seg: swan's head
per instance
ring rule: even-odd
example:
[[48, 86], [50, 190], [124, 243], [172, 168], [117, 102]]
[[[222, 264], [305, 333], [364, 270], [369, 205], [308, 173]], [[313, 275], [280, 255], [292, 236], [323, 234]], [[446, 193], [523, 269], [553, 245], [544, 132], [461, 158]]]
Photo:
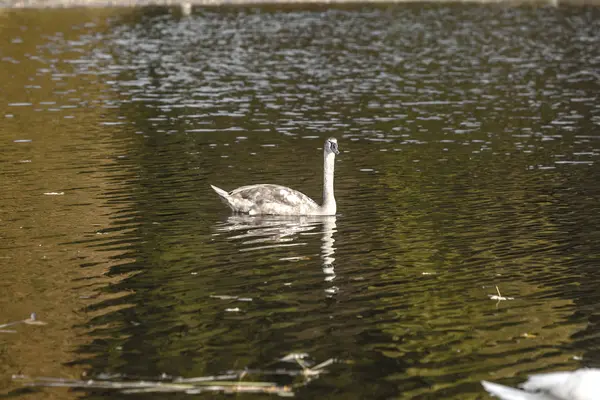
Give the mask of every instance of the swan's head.
[[338, 145], [337, 139], [336, 139], [332, 137], [327, 139], [324, 146], [324, 149], [327, 154], [332, 153], [339, 154]]

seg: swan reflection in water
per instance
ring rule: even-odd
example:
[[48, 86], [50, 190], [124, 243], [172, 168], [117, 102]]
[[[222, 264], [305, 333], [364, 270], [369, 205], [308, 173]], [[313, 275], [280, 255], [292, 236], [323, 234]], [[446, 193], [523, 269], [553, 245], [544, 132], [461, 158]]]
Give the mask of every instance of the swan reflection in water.
[[[312, 237], [321, 235], [321, 260], [326, 283], [335, 280], [334, 262], [335, 251], [333, 234], [337, 231], [336, 216], [277, 216], [265, 215], [253, 216], [241, 214], [228, 216], [226, 221], [217, 225], [215, 230], [232, 235], [227, 238], [233, 240], [241, 240], [245, 247], [239, 250], [242, 252], [273, 248], [300, 246], [308, 244]], [[337, 287], [333, 286], [325, 290], [329, 295], [334, 294], [338, 291]], [[281, 260], [294, 261], [303, 259], [303, 257], [288, 257]]]

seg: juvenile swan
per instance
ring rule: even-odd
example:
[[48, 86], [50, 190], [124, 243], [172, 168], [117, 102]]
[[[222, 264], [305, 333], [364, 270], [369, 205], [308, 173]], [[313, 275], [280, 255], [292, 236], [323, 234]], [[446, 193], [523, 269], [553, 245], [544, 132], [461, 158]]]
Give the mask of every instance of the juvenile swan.
[[259, 184], [240, 187], [229, 193], [215, 186], [210, 185], [220, 197], [223, 202], [231, 208], [233, 212], [247, 213], [251, 215], [265, 214], [278, 215], [336, 215], [336, 202], [334, 196], [334, 171], [335, 155], [339, 154], [337, 140], [334, 138], [330, 138], [325, 141], [324, 148], [324, 169], [323, 204], [319, 205], [305, 194], [287, 187], [271, 184]]

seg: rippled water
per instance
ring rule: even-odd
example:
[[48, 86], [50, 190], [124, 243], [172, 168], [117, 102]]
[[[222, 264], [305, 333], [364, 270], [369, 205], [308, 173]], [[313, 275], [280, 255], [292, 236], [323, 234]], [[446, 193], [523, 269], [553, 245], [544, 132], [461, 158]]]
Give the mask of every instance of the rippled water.
[[[265, 368], [290, 352], [307, 353], [313, 363], [336, 357], [328, 372], [295, 391], [299, 398], [485, 399], [479, 379], [515, 384], [530, 373], [600, 365], [598, 334], [600, 223], [599, 203], [600, 107], [600, 10], [586, 7], [524, 7], [413, 4], [396, 6], [216, 8], [196, 9], [187, 17], [178, 8], [6, 11], [0, 15], [0, 142], [0, 224], [0, 324], [25, 318], [33, 311], [48, 325], [15, 325], [14, 332], [0, 333], [0, 388], [17, 397], [100, 398], [104, 393], [42, 389], [22, 390], [10, 375], [105, 378], [214, 375], [232, 369]], [[230, 189], [247, 183], [269, 182], [289, 185], [319, 200], [322, 182], [322, 143], [328, 136], [338, 137], [341, 152], [336, 161], [337, 216], [288, 218], [231, 216], [208, 184]], [[497, 289], [512, 300], [493, 301]]]

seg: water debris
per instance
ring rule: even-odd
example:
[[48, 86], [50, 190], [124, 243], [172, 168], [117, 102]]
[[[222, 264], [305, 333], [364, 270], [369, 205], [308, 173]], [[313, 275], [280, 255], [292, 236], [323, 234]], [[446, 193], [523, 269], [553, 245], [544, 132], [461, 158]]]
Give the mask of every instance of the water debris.
[[214, 298], [222, 300], [233, 300], [237, 299], [237, 296], [221, 295], [211, 295], [208, 297], [213, 298]]
[[283, 257], [278, 260], [283, 261], [288, 261], [295, 262], [307, 260], [310, 260], [310, 257], [304, 256], [295, 256], [291, 257]]
[[312, 367], [308, 365], [307, 361], [304, 360], [308, 358], [308, 353], [291, 353], [286, 356], [280, 359], [280, 361], [287, 362], [296, 362], [302, 369], [302, 375], [307, 379], [311, 377], [317, 377], [321, 374], [327, 372], [323, 369], [337, 361], [332, 358], [329, 359]]
[[29, 325], [47, 325], [47, 323], [42, 321], [38, 320], [35, 312], [31, 313], [30, 317], [26, 319], [15, 321], [3, 324], [0, 324], [0, 333], [16, 333], [16, 331], [12, 330], [7, 330], [1, 329], [9, 326], [13, 326], [21, 323]]
[[47, 325], [47, 323], [39, 320], [37, 320], [37, 316], [35, 312], [34, 312], [30, 314], [30, 318], [23, 320], [22, 322], [29, 325]]
[[[219, 375], [195, 377], [189, 378], [173, 377], [163, 374], [155, 380], [124, 380], [120, 381], [112, 380], [110, 375], [101, 375], [96, 379], [70, 379], [46, 377], [32, 377], [24, 375], [13, 375], [12, 379], [16, 381], [22, 381], [25, 386], [46, 387], [63, 387], [83, 389], [111, 389], [126, 393], [171, 393], [180, 392], [188, 394], [194, 394], [210, 392], [217, 392], [230, 394], [243, 393], [276, 394], [283, 397], [293, 397], [295, 389], [305, 386], [312, 380], [327, 372], [324, 368], [335, 363], [336, 359], [329, 359], [312, 367], [308, 366], [308, 355], [304, 353], [295, 354], [294, 353], [286, 356], [277, 361], [298, 363], [302, 370], [280, 368], [272, 370], [246, 369], [235, 371], [228, 371]], [[254, 375], [265, 376], [284, 376], [290, 383], [284, 384], [268, 381], [246, 381], [242, 380]]]
[[243, 297], [224, 295], [211, 295], [208, 297], [223, 300], [235, 300], [243, 302], [251, 302], [254, 300], [251, 298], [247, 297]]
[[497, 295], [487, 295], [493, 300], [503, 301], [510, 300], [514, 300], [514, 298], [512, 297], [506, 297], [502, 296], [497, 285], [495, 286], [497, 293]]
[[300, 359], [303, 359], [308, 357], [308, 354], [306, 353], [291, 353], [280, 359], [280, 361], [289, 362], [294, 362]]
[[42, 194], [52, 196], [57, 196], [64, 195], [64, 192], [46, 192]]

